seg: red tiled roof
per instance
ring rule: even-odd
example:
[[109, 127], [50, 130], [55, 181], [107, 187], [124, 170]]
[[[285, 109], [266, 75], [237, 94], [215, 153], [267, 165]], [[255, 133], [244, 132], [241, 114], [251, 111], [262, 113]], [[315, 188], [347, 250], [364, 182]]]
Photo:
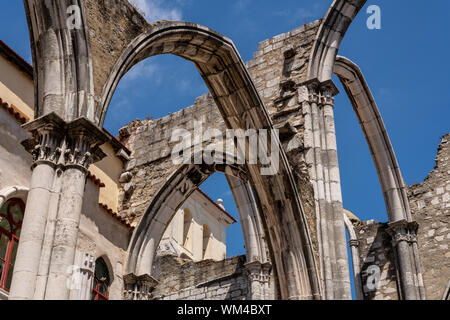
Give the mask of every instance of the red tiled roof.
[[100, 188], [101, 188], [105, 187], [105, 183], [102, 182], [102, 181], [89, 171], [88, 172], [88, 179], [90, 179], [94, 184]]
[[29, 118], [16, 107], [13, 105], [9, 105], [9, 104], [5, 102], [0, 98], [0, 106], [8, 112], [13, 116], [15, 117], [15, 118], [21, 125], [24, 124], [30, 120]]

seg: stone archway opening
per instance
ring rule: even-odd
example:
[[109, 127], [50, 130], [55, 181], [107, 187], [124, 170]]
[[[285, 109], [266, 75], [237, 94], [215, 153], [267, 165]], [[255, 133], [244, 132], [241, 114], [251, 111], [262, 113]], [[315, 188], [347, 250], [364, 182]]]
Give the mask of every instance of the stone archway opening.
[[[223, 118], [225, 128], [241, 130], [267, 130], [272, 137], [272, 150], [276, 149], [280, 151], [279, 157], [280, 165], [275, 172], [267, 174], [260, 165], [250, 164], [249, 159], [245, 158], [245, 171], [254, 190], [266, 236], [279, 283], [280, 295], [283, 299], [320, 299], [320, 291], [316, 265], [310, 236], [299, 194], [286, 156], [277, 137], [273, 133], [273, 126], [269, 116], [236, 49], [230, 40], [206, 28], [193, 24], [181, 22], [162, 22], [135, 38], [117, 61], [104, 87], [101, 103], [96, 115], [102, 125], [112, 97], [119, 81], [135, 64], [148, 57], [161, 54], [175, 54], [193, 62], [202, 76]], [[151, 257], [156, 245], [156, 239], [140, 239], [148, 226], [149, 221], [143, 222], [151, 216], [149, 207], [135, 232], [130, 248], [130, 258], [128, 271], [143, 275], [151, 269], [152, 262]], [[144, 256], [148, 258], [142, 263], [136, 261]], [[165, 197], [164, 193], [158, 196]]]

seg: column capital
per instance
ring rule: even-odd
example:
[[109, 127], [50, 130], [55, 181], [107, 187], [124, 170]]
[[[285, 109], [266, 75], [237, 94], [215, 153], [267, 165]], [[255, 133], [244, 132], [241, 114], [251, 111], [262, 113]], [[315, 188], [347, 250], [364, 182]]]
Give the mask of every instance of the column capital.
[[110, 137], [90, 121], [86, 118], [82, 117], [67, 124], [66, 129], [66, 143], [64, 155], [66, 167], [77, 167], [83, 170], [87, 170], [90, 165], [91, 164], [101, 160], [106, 156], [100, 148], [101, 145], [110, 140]]
[[80, 118], [71, 122], [67, 123], [55, 113], [50, 113], [24, 125], [23, 128], [27, 131], [31, 138], [21, 142], [25, 149], [33, 155], [33, 164], [32, 169], [40, 163], [46, 163], [55, 166], [60, 166], [64, 168], [76, 166], [86, 171], [91, 163], [99, 161], [106, 156], [99, 147], [106, 142], [110, 140], [110, 137], [94, 124], [86, 118]]
[[62, 148], [61, 144], [65, 135], [65, 122], [59, 116], [54, 113], [50, 113], [24, 125], [23, 126], [31, 138], [22, 142], [22, 144], [27, 151], [33, 155], [33, 164], [32, 169], [40, 163], [45, 163], [52, 166], [56, 166], [60, 158], [62, 152]]
[[339, 92], [338, 88], [337, 87], [332, 80], [328, 80], [326, 81], [320, 82], [316, 77], [315, 79], [311, 79], [299, 84], [298, 86], [306, 86], [310, 92], [322, 93], [320, 94], [326, 96], [332, 96], [330, 97], [336, 96]]
[[151, 296], [151, 293], [159, 282], [154, 278], [150, 275], [146, 274], [140, 276], [136, 276], [136, 275], [132, 273], [126, 275], [123, 277], [124, 285], [124, 293], [125, 299], [130, 300], [150, 300]]
[[394, 248], [400, 242], [417, 243], [417, 237], [418, 223], [414, 221], [410, 222], [405, 219], [394, 221], [395, 222], [388, 223], [388, 227], [386, 231], [392, 238]]
[[266, 278], [267, 281], [270, 277], [270, 273], [272, 269], [272, 264], [269, 262], [262, 263], [262, 262], [255, 260], [244, 265], [250, 277], [254, 279], [255, 280], [261, 280]]
[[399, 220], [392, 222], [388, 223], [388, 227], [386, 231], [389, 235], [393, 236], [397, 233], [401, 231], [416, 233], [419, 227], [418, 223], [414, 221], [409, 222], [405, 219], [401, 219], [403, 220]]

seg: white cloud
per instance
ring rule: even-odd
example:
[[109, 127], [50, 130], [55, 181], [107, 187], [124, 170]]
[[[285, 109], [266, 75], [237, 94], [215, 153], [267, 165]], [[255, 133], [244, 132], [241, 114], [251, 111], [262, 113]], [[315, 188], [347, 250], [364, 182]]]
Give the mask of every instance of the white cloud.
[[124, 88], [129, 88], [135, 85], [137, 82], [145, 80], [150, 81], [152, 84], [159, 85], [161, 81], [160, 70], [159, 66], [151, 61], [150, 59], [147, 59], [134, 66], [125, 74], [120, 83], [120, 86]]
[[316, 3], [310, 8], [300, 8], [296, 10], [282, 10], [274, 12], [274, 15], [281, 16], [289, 21], [289, 22], [294, 23], [292, 22], [303, 23], [312, 22], [311, 19], [318, 19], [322, 17], [326, 13], [327, 7], [324, 6], [324, 3]]
[[251, 0], [239, 0], [233, 5], [233, 9], [235, 13], [240, 13], [246, 10], [250, 4]]
[[132, 0], [130, 2], [138, 7], [144, 13], [147, 20], [151, 22], [162, 20], [182, 20], [182, 11], [178, 8], [171, 8], [164, 5], [162, 0]]

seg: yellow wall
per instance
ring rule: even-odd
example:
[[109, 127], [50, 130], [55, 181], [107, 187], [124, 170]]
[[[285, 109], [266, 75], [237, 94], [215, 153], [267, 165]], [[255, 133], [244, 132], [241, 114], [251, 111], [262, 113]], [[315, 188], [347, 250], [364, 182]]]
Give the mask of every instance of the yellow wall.
[[121, 160], [117, 156], [116, 158], [114, 150], [111, 145], [112, 144], [107, 143], [101, 147], [103, 151], [107, 156], [101, 161], [90, 166], [89, 171], [93, 174], [105, 184], [106, 187], [100, 188], [99, 198], [99, 202], [107, 205], [111, 209], [116, 212], [118, 211], [119, 182], [119, 178], [122, 172], [123, 164]]
[[30, 119], [34, 119], [34, 87], [33, 80], [27, 75], [21, 71], [13, 64], [0, 55], [0, 98], [5, 102], [16, 107]]

